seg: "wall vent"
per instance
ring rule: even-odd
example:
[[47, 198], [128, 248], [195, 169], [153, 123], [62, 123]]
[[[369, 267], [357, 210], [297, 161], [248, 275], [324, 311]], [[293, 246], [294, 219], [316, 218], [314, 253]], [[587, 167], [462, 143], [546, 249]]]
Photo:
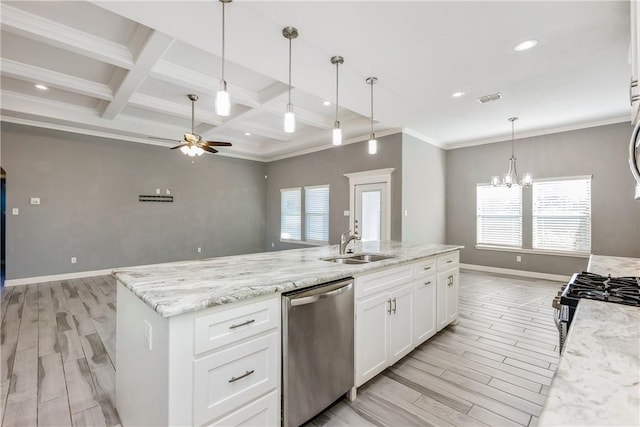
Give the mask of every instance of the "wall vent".
[[494, 93], [496, 94], [492, 94], [483, 96], [477, 98], [477, 101], [482, 104], [502, 99], [502, 97], [501, 93]]

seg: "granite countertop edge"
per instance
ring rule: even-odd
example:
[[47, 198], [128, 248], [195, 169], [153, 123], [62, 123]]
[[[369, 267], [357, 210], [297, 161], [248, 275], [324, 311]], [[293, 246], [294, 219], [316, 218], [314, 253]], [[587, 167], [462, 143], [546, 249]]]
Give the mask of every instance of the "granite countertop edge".
[[[138, 267], [116, 269], [111, 273], [119, 282], [162, 317], [166, 318], [203, 309], [308, 287], [348, 277], [352, 277], [402, 265], [428, 257], [458, 250], [464, 246], [452, 245], [389, 242], [356, 243], [353, 253], [379, 253], [395, 256], [386, 260], [362, 264], [337, 264], [320, 259], [338, 255], [337, 245], [312, 248], [267, 252], [188, 261], [183, 261]], [[266, 271], [271, 261], [273, 269]]]

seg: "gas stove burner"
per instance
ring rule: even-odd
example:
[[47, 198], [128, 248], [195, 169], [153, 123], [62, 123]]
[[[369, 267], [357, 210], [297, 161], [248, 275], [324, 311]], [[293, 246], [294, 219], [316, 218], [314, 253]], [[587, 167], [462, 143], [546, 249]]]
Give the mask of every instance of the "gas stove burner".
[[585, 298], [603, 301], [620, 303], [624, 303], [625, 300], [626, 299], [611, 295], [606, 291], [591, 290], [593, 291], [574, 291], [574, 296], [581, 298]]
[[640, 278], [634, 277], [620, 277], [602, 276], [591, 273], [584, 272], [575, 275], [563, 293], [564, 300], [562, 304], [570, 304], [575, 306], [579, 298], [584, 298], [635, 306], [640, 306]]

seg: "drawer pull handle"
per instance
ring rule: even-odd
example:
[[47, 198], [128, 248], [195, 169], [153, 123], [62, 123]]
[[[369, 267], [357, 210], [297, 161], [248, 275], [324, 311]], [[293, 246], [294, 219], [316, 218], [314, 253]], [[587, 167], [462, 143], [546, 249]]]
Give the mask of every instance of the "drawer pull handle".
[[425, 282], [424, 285], [429, 285], [433, 282], [429, 281], [427, 282]]
[[430, 270], [431, 268], [431, 266], [427, 266], [429, 267], [424, 267], [424, 270]]
[[241, 375], [238, 377], [233, 377], [227, 382], [232, 383], [248, 376], [254, 373], [255, 371], [256, 370], [252, 370], [250, 371], [246, 371], [245, 374]]
[[446, 263], [451, 263], [454, 261], [450, 260], [447, 260]]
[[393, 299], [393, 312], [395, 315], [396, 311], [397, 303], [395, 296]]
[[242, 323], [233, 325], [230, 326], [229, 329], [233, 329], [250, 324], [256, 321], [254, 320], [256, 319], [251, 319]]
[[387, 311], [388, 314], [391, 315], [392, 309], [392, 301], [390, 297], [387, 302], [388, 302], [389, 306], [388, 310]]

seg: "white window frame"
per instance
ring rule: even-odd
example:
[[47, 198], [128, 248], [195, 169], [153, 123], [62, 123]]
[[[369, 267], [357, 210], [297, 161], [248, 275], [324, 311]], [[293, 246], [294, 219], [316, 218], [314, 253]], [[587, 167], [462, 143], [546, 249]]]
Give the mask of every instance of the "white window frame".
[[[537, 179], [533, 181], [532, 192], [532, 201], [531, 205], [532, 209], [532, 220], [531, 231], [532, 235], [531, 243], [533, 251], [540, 252], [571, 255], [589, 255], [591, 251], [592, 241], [592, 180], [593, 178], [590, 174], [585, 176], [578, 176], [551, 178]], [[585, 180], [589, 181], [589, 207], [587, 215], [568, 215], [572, 218], [586, 218], [586, 234], [588, 246], [585, 250], [565, 249], [551, 248], [542, 246], [536, 247], [535, 241], [536, 233], [536, 218], [553, 217], [559, 218], [557, 215], [544, 215], [535, 213], [535, 202], [536, 204], [534, 189], [536, 184], [549, 182], [576, 181], [579, 180]]]
[[[293, 187], [291, 188], [280, 189], [281, 198], [280, 203], [280, 242], [300, 243], [302, 240], [302, 187]], [[300, 239], [290, 238], [282, 238], [283, 221], [282, 200], [282, 193], [293, 192], [297, 191], [300, 199], [299, 201], [300, 209], [299, 216], [300, 222], [299, 233]]]
[[[478, 201], [478, 189], [483, 187], [492, 188], [502, 188], [506, 189], [506, 187], [494, 187], [489, 183], [478, 183], [476, 186], [476, 243], [475, 247], [478, 249], [495, 249], [518, 250], [522, 250], [523, 246], [523, 205], [522, 201], [523, 197], [523, 190], [521, 186], [514, 186], [507, 190], [511, 191], [520, 190], [520, 213], [519, 217], [520, 221], [519, 234], [519, 245], [500, 244], [496, 244], [481, 242], [479, 242], [480, 234], [480, 228], [479, 223], [482, 216], [479, 212]], [[506, 217], [517, 217], [517, 215], [503, 215]]]
[[[305, 186], [304, 189], [304, 218], [303, 222], [304, 226], [304, 233], [305, 237], [304, 241], [308, 244], [321, 245], [327, 245], [329, 238], [329, 234], [330, 196], [330, 185], [327, 184], [323, 185]], [[308, 238], [309, 229], [308, 224], [309, 213], [307, 207], [307, 200], [308, 190], [320, 189], [325, 187], [328, 191], [326, 211], [326, 221], [327, 227], [326, 232], [327, 240], [313, 240]]]

